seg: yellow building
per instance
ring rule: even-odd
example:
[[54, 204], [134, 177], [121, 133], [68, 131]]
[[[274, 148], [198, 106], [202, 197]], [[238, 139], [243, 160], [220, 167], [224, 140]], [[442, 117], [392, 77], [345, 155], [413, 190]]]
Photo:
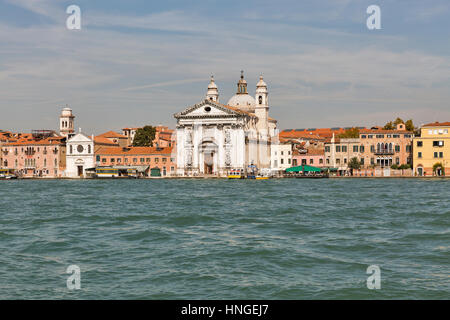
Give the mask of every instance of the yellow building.
[[415, 176], [450, 176], [450, 122], [441, 123], [436, 122], [434, 123], [427, 124], [421, 127], [421, 136], [413, 139], [413, 163]]

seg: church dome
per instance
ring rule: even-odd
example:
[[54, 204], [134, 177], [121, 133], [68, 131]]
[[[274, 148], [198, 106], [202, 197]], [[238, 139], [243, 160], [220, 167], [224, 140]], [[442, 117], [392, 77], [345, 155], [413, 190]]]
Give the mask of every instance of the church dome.
[[230, 106], [235, 107], [242, 109], [254, 109], [255, 105], [255, 100], [253, 97], [248, 94], [237, 94], [230, 98], [230, 99], [227, 104]]

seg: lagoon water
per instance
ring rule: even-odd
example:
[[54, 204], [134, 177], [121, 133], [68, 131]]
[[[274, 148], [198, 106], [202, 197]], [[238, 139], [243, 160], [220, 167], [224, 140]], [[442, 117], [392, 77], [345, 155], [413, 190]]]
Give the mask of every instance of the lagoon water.
[[[450, 180], [430, 179], [325, 179], [318, 180], [290, 179], [252, 181], [248, 180], [151, 180], [34, 180], [0, 181], [0, 299], [409, 299], [450, 299]], [[66, 267], [76, 264], [81, 268], [81, 290], [68, 290]], [[368, 265], [378, 265], [381, 270], [381, 290], [369, 290], [366, 285]]]

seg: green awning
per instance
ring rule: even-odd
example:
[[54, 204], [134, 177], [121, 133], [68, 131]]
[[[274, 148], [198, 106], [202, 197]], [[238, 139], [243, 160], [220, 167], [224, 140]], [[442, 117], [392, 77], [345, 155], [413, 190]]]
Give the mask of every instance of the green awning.
[[305, 165], [301, 166], [293, 167], [286, 169], [286, 172], [321, 172], [321, 168]]

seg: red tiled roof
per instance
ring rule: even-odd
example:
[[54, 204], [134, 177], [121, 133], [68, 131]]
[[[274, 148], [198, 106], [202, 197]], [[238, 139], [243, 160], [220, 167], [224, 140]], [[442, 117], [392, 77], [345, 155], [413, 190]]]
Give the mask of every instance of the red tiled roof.
[[423, 127], [429, 127], [444, 126], [450, 126], [450, 122], [441, 122], [443, 123], [437, 122], [433, 122], [435, 123], [431, 123], [423, 125]]
[[120, 138], [127, 139], [127, 137], [123, 135], [113, 131], [110, 131], [106, 132], [97, 136], [97, 137], [112, 138]]
[[94, 137], [94, 143], [97, 144], [107, 145], [114, 146], [118, 146], [118, 143], [115, 143], [108, 139], [104, 137], [99, 136], [95, 136], [97, 137]]

